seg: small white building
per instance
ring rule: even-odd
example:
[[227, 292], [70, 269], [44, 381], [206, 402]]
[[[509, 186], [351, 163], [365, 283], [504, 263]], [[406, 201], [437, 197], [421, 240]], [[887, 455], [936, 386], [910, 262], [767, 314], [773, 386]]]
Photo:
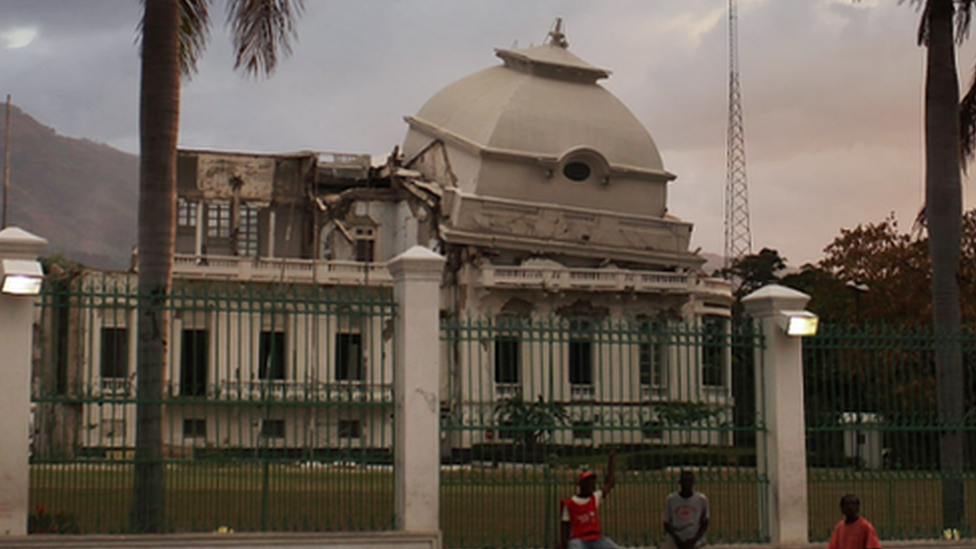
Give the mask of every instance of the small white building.
[[881, 469], [885, 467], [885, 459], [883, 439], [883, 433], [879, 428], [883, 422], [882, 416], [876, 413], [866, 412], [841, 412], [839, 423], [844, 427], [843, 438], [844, 455], [845, 459], [854, 463], [856, 468], [875, 469]]

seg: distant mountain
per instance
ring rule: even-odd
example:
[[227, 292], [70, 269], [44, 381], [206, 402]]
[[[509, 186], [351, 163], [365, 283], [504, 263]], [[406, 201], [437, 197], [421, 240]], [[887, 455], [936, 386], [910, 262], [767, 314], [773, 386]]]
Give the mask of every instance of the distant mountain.
[[[124, 268], [130, 264], [132, 246], [137, 242], [138, 157], [87, 139], [77, 139], [58, 135], [54, 129], [44, 126], [16, 107], [11, 108], [11, 133], [8, 226], [16, 226], [47, 239], [49, 243], [45, 255], [58, 252], [89, 267]], [[3, 163], [3, 106], [0, 104], [0, 167]]]

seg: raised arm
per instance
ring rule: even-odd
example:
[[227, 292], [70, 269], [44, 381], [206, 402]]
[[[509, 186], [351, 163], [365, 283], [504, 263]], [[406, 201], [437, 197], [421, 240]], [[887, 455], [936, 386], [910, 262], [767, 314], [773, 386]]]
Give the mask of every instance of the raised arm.
[[616, 451], [611, 449], [608, 459], [606, 471], [604, 476], [603, 497], [608, 496], [612, 490], [615, 484], [615, 467]]

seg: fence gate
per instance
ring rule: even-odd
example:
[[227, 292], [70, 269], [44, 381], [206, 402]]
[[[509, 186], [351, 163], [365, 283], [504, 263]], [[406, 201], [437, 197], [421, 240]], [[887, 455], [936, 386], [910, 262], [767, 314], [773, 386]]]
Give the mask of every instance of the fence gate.
[[966, 523], [976, 525], [976, 479], [969, 464], [963, 474], [952, 477], [939, 471], [939, 434], [948, 428], [964, 431], [967, 458], [974, 455], [976, 427], [972, 411], [976, 398], [974, 387], [976, 368], [976, 333], [964, 332], [959, 341], [963, 349], [964, 390], [967, 413], [960, 424], [950, 424], [939, 419], [935, 380], [935, 352], [952, 340], [927, 328], [905, 327], [824, 325], [816, 336], [804, 339], [803, 350], [807, 431], [809, 499], [811, 539], [827, 540], [834, 524], [840, 519], [839, 500], [845, 493], [855, 493], [861, 500], [861, 513], [872, 521], [882, 539], [934, 539], [942, 534], [942, 489], [945, 482], [962, 482], [966, 496]]
[[757, 407], [754, 355], [763, 338], [752, 326], [710, 317], [693, 324], [577, 318], [527, 319], [501, 317], [493, 319], [447, 319], [442, 321], [443, 374], [441, 520], [446, 547], [550, 547], [558, 541], [558, 502], [575, 492], [577, 474], [584, 468], [597, 469], [601, 479], [609, 450], [618, 451], [617, 485], [600, 514], [603, 530], [620, 544], [650, 546], [660, 540], [662, 507], [667, 494], [677, 489], [677, 475], [683, 467], [697, 471], [697, 488], [709, 496], [713, 513], [708, 535], [711, 542], [752, 542], [768, 540], [767, 514], [763, 506], [767, 480], [756, 466], [756, 435], [762, 432], [762, 410]]
[[[214, 531], [223, 528], [239, 531], [337, 531], [393, 529], [392, 412], [394, 305], [389, 290], [341, 291], [306, 285], [177, 282], [168, 305], [170, 335], [163, 396], [166, 530], [174, 532]], [[30, 495], [32, 530], [120, 533], [126, 531], [133, 472], [136, 418], [136, 275], [99, 273], [47, 283], [41, 304], [40, 327], [36, 335], [32, 403], [33, 415]]]

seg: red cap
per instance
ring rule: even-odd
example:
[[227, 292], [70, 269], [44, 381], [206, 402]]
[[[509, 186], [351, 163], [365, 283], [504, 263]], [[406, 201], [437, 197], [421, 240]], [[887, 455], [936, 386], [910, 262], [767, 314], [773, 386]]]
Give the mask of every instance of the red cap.
[[581, 483], [587, 478], [596, 476], [595, 472], [591, 470], [586, 470], [581, 473], [579, 477], [578, 482]]

